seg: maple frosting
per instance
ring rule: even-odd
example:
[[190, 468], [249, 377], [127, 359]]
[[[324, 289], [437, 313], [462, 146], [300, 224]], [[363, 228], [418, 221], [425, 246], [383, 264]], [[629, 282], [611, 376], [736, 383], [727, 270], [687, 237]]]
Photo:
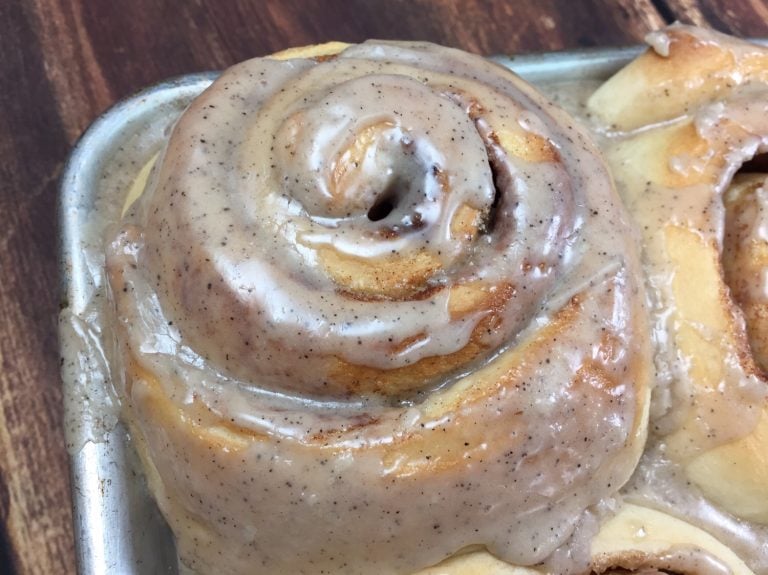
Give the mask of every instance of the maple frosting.
[[509, 564], [539, 564], [570, 538], [585, 510], [619, 490], [633, 471], [645, 439], [649, 394], [650, 341], [635, 237], [601, 157], [580, 126], [510, 72], [477, 56], [424, 43], [367, 42], [307, 58], [253, 59], [228, 70], [182, 114], [144, 192], [128, 212], [107, 253], [126, 372], [124, 395], [129, 420], [140, 438], [153, 490], [176, 535], [182, 560], [198, 571], [286, 573], [409, 573], [434, 564], [469, 546], [481, 546]]

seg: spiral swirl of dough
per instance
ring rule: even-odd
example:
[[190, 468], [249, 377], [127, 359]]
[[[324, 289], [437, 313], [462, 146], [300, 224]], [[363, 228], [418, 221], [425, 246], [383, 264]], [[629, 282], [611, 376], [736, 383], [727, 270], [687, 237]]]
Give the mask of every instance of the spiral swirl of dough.
[[[469, 65], [464, 55], [435, 60], [424, 49], [380, 45], [348, 48], [338, 57], [326, 62], [261, 60], [236, 67], [194, 104], [176, 130], [156, 192], [155, 204], [174, 208], [150, 213], [148, 225], [148, 267], [158, 275], [162, 301], [197, 351], [236, 376], [275, 390], [335, 398], [364, 393], [403, 395], [431, 388], [473, 362], [486, 359], [528, 323], [573, 259], [573, 244], [585, 217], [574, 204], [581, 176], [561, 160], [558, 142], [568, 137], [526, 109], [532, 105], [526, 92], [510, 89], [494, 67], [485, 63], [470, 77], [450, 74], [452, 67]], [[212, 126], [228, 126], [226, 139], [209, 136]], [[427, 65], [414, 65], [419, 56]]]
[[480, 545], [507, 562], [530, 565], [542, 560], [569, 537], [581, 512], [625, 483], [635, 466], [645, 438], [650, 352], [639, 268], [628, 223], [602, 160], [578, 126], [510, 72], [476, 56], [427, 44], [372, 42], [311, 58], [256, 59], [231, 68], [182, 115], [147, 190], [112, 245], [108, 263], [124, 333], [129, 417], [142, 439], [154, 491], [177, 536], [182, 556], [195, 569], [250, 574], [257, 563], [265, 573], [407, 573], [436, 563], [467, 546]]

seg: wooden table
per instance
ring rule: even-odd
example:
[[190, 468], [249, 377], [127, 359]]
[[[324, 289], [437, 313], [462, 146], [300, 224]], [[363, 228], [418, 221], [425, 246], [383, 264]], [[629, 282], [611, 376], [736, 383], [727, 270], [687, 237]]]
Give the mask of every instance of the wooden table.
[[75, 567], [68, 461], [64, 446], [56, 326], [58, 306], [57, 229], [56, 203], [58, 180], [70, 148], [89, 123], [116, 100], [167, 77], [197, 71], [222, 68], [241, 60], [287, 47], [336, 39], [355, 43], [369, 37], [428, 40], [485, 54], [546, 51], [585, 47], [637, 44], [648, 31], [676, 20], [703, 24], [740, 36], [768, 36], [768, 0], [550, 0], [538, 2], [491, 0], [335, 0], [213, 1], [3, 0], [0, 8], [0, 298], [0, 573], [74, 573]]

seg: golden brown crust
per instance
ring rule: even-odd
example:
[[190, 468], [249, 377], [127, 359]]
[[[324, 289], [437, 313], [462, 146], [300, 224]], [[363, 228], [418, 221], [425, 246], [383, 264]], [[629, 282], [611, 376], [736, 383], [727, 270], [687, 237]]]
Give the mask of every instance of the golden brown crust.
[[591, 97], [590, 104], [592, 112], [604, 122], [621, 131], [628, 131], [679, 117], [718, 99], [733, 88], [752, 82], [765, 82], [768, 78], [768, 56], [757, 46], [741, 52], [730, 50], [731, 38], [709, 31], [691, 33], [692, 27], [672, 26], [662, 32], [667, 38], [669, 54], [665, 56], [650, 48], [641, 56], [625, 67]]

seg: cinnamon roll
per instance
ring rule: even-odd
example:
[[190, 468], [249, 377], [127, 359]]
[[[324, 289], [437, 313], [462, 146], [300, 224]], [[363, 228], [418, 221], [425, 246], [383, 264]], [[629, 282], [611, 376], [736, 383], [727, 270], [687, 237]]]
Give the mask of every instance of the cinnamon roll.
[[618, 512], [605, 523], [591, 544], [593, 574], [602, 575], [637, 573], [644, 575], [661, 575], [668, 573], [699, 575], [754, 575], [752, 570], [728, 547], [704, 530], [685, 521], [651, 508], [626, 503]]
[[182, 561], [199, 573], [355, 573], [404, 574], [427, 568], [467, 548], [488, 550], [449, 560], [466, 569], [539, 564], [570, 538], [585, 510], [615, 492], [629, 479], [643, 448], [647, 428], [651, 352], [641, 274], [633, 233], [601, 157], [581, 128], [508, 70], [473, 55], [424, 43], [368, 42], [354, 47], [337, 44], [245, 62], [228, 70], [182, 114], [139, 199], [128, 210], [108, 250], [108, 270], [116, 307], [126, 379], [120, 391], [158, 503], [175, 533]]
[[[658, 34], [658, 44], [602, 86], [589, 101], [592, 112], [618, 133], [607, 147], [609, 160], [628, 206], [644, 232], [644, 252], [652, 291], [658, 304], [657, 333], [665, 335], [658, 363], [672, 388], [672, 409], [665, 423], [670, 432], [665, 437], [668, 455], [684, 463], [691, 481], [735, 515], [768, 524], [768, 389], [761, 363], [764, 329], [764, 237], [761, 232], [763, 177], [749, 184], [750, 199], [740, 183], [723, 202], [729, 182], [744, 163], [765, 151], [768, 143], [768, 50], [706, 30], [675, 26]], [[653, 100], [653, 110], [642, 108]]]
[[642, 232], [643, 257], [653, 309], [656, 381], [651, 420], [652, 438], [638, 476], [636, 492], [717, 535], [741, 552], [757, 572], [768, 572], [768, 386], [766, 382], [766, 295], [765, 174], [736, 174], [761, 169], [761, 156], [768, 148], [768, 49], [710, 31], [677, 25], [651, 35], [652, 48], [609, 80], [590, 98], [589, 109], [603, 131], [603, 145], [620, 193]]

